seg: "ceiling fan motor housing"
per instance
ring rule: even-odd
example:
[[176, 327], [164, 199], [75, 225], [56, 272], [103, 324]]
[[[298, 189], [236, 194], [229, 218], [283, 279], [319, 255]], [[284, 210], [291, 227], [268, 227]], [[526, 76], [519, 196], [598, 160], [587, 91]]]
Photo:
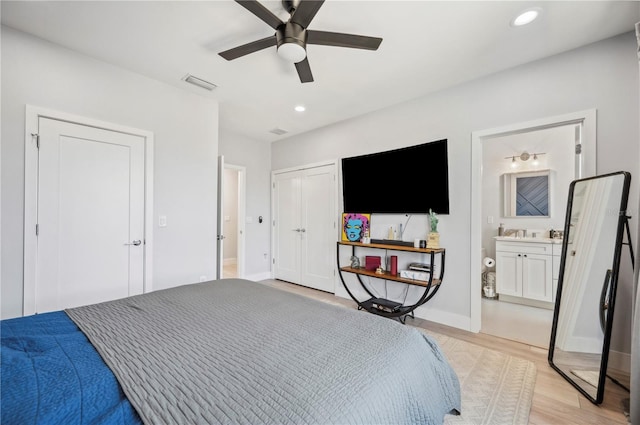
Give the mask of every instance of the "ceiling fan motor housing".
[[306, 48], [307, 36], [306, 30], [301, 26], [295, 23], [291, 22], [287, 22], [286, 24], [279, 27], [276, 32], [277, 48], [286, 43], [294, 43], [299, 45], [304, 48]]

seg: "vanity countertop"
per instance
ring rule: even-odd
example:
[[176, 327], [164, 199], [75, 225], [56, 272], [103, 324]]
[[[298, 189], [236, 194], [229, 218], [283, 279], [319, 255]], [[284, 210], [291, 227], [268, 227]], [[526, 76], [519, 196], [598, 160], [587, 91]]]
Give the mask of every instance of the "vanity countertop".
[[521, 242], [532, 243], [543, 243], [562, 244], [562, 239], [555, 238], [541, 237], [535, 237], [537, 238], [529, 237], [503, 236], [496, 236], [493, 238], [497, 241]]

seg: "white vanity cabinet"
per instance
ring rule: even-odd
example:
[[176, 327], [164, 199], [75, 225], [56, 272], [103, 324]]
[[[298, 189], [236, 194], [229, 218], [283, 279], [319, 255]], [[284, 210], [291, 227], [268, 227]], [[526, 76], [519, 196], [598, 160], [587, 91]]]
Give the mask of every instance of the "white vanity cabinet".
[[540, 307], [552, 308], [555, 298], [561, 245], [549, 239], [496, 238], [496, 290], [501, 300], [528, 304]]

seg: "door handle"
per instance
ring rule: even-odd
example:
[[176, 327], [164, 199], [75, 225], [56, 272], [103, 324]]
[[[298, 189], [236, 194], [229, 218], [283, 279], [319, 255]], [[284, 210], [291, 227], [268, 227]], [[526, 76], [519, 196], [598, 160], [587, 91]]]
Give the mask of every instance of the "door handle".
[[304, 233], [305, 231], [306, 233], [306, 229], [302, 228], [301, 230], [300, 228], [300, 232]]
[[301, 232], [301, 229], [299, 228], [295, 229], [292, 229], [292, 231]]
[[123, 245], [131, 245], [138, 246], [142, 244], [141, 240], [135, 240], [133, 241], [131, 242], [133, 243], [126, 243]]

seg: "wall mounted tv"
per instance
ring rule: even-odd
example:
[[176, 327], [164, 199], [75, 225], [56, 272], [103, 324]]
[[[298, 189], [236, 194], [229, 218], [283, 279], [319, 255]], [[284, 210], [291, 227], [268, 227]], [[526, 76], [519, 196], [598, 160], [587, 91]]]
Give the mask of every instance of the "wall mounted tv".
[[448, 164], [447, 139], [398, 149], [342, 159], [342, 173], [344, 212], [403, 214], [428, 214], [430, 209], [437, 214], [449, 214]]

